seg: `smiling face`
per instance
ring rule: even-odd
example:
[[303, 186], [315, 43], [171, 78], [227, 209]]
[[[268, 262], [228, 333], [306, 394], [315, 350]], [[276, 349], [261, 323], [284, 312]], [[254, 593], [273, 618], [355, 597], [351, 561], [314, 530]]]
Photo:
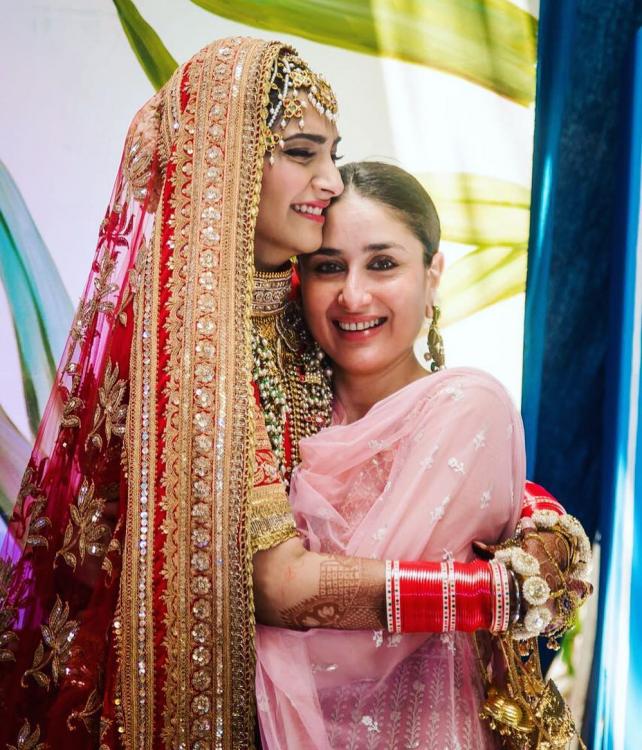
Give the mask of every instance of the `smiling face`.
[[335, 372], [347, 376], [391, 375], [402, 384], [416, 378], [419, 365], [414, 356], [413, 345], [427, 314], [432, 308], [443, 264], [440, 253], [435, 255], [429, 268], [424, 265], [422, 244], [414, 233], [394, 210], [349, 188], [344, 196], [328, 211], [321, 249], [303, 260], [301, 277], [304, 312], [309, 328], [321, 347], [333, 361]]
[[300, 129], [297, 121], [291, 119], [283, 133], [283, 148], [277, 146], [274, 152], [274, 165], [265, 160], [260, 201], [255, 233], [255, 261], [257, 268], [267, 269], [281, 267], [291, 256], [313, 252], [320, 247], [326, 210], [332, 198], [341, 194], [343, 186], [335, 161], [338, 138], [336, 126], [311, 108], [306, 109], [304, 129]]

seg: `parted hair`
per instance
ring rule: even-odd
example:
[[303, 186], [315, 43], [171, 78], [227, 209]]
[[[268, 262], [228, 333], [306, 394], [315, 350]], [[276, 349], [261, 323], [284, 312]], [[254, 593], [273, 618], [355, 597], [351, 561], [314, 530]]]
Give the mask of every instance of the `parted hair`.
[[[439, 218], [434, 204], [427, 191], [415, 177], [398, 166], [376, 161], [362, 161], [349, 163], [340, 167], [340, 172], [345, 188], [343, 195], [352, 189], [361, 196], [380, 203], [394, 211], [419, 240], [424, 248], [424, 263], [428, 268], [439, 246], [441, 231]], [[341, 201], [341, 196], [334, 200]]]

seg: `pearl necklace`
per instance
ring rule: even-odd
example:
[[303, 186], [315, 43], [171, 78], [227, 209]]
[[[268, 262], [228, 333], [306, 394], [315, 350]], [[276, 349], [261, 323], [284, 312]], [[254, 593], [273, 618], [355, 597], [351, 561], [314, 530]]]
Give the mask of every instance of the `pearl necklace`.
[[[292, 268], [284, 272], [256, 273], [252, 321], [253, 379], [258, 388], [268, 435], [283, 479], [288, 485], [292, 470], [300, 461], [299, 440], [314, 434], [330, 423], [332, 407], [331, 371], [323, 367], [324, 355], [307, 330], [299, 305], [294, 301], [287, 301], [290, 291]], [[285, 449], [286, 425], [290, 428], [291, 446], [289, 461]]]

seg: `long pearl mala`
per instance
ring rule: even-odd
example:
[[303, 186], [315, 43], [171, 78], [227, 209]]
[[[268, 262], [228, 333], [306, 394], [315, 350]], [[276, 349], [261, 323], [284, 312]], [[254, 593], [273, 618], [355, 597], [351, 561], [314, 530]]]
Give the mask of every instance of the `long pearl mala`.
[[[331, 371], [323, 366], [323, 354], [308, 333], [297, 304], [291, 301], [285, 309], [274, 315], [254, 318], [252, 336], [253, 378], [258, 388], [267, 431], [282, 477], [288, 483], [291, 472], [299, 461], [299, 440], [314, 434], [330, 423], [332, 406]], [[290, 426], [291, 448], [289, 461], [285, 448], [286, 429]]]

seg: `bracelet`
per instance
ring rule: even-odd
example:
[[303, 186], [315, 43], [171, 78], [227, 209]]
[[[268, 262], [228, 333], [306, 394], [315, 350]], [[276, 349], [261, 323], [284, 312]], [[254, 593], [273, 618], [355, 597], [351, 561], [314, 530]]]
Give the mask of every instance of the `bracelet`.
[[509, 573], [504, 564], [496, 561], [477, 561], [462, 563], [447, 560], [440, 562], [410, 562], [386, 561], [386, 624], [390, 633], [474, 631], [480, 629], [505, 632], [511, 623]]
[[511, 631], [512, 637], [516, 640], [525, 640], [539, 636], [547, 627], [550, 623], [552, 618], [551, 613], [545, 605], [551, 594], [550, 588], [546, 582], [540, 575], [540, 565], [537, 559], [517, 546], [510, 546], [496, 551], [495, 558], [499, 560], [512, 570], [518, 580], [517, 589], [521, 598], [529, 605], [521, 623], [515, 623]]

